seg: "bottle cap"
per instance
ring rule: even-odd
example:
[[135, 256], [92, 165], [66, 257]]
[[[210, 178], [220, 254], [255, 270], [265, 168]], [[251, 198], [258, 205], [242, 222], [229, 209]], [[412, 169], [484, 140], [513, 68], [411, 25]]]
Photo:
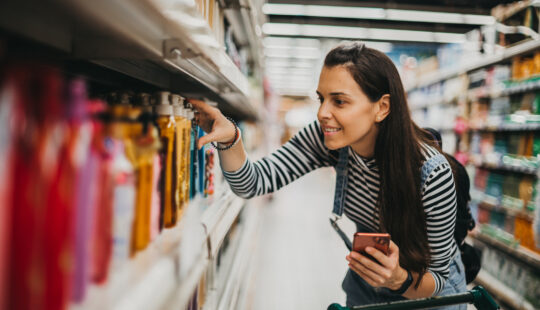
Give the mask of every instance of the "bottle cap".
[[162, 105], [157, 105], [153, 108], [155, 108], [155, 113], [162, 116], [169, 116], [173, 114], [173, 108], [172, 106], [167, 104], [168, 105], [160, 104]]
[[170, 99], [169, 101], [170, 93], [166, 91], [156, 92], [156, 105], [170, 105]]
[[170, 97], [170, 104], [174, 106], [174, 105], [178, 105], [180, 104], [181, 96], [177, 94], [171, 94]]
[[131, 100], [132, 94], [131, 94], [128, 92], [122, 92], [120, 95], [119, 103], [120, 105], [129, 106], [131, 105]]

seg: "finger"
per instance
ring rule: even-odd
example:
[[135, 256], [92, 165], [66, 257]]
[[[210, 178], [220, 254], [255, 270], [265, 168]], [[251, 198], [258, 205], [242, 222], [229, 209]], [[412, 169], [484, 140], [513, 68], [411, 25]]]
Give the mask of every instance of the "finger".
[[375, 248], [371, 247], [366, 247], [365, 252], [375, 258], [380, 264], [386, 267], [388, 267], [392, 266], [392, 262], [393, 262], [392, 258], [388, 256], [379, 250]]
[[369, 258], [368, 257], [356, 252], [352, 252], [351, 255], [354, 260], [359, 264], [382, 277], [386, 277], [387, 278], [391, 275], [391, 271], [384, 267], [379, 264], [380, 263], [375, 262]]
[[356, 264], [352, 263], [348, 265], [350, 268], [365, 280], [372, 286], [377, 287], [382, 286], [384, 283], [384, 279], [378, 275], [374, 273], [360, 264]]
[[188, 102], [192, 105], [194, 109], [200, 112], [209, 112], [212, 107], [205, 103], [204, 101], [195, 99], [187, 99]]
[[217, 141], [218, 138], [215, 133], [211, 132], [199, 138], [197, 146], [199, 150], [200, 149], [206, 144]]

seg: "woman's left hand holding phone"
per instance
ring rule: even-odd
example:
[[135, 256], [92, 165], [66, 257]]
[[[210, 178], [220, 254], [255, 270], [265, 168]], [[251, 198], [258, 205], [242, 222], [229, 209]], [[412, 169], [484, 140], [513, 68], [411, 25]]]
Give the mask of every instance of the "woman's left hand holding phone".
[[389, 250], [389, 254], [387, 255], [380, 251], [372, 247], [367, 247], [366, 252], [378, 261], [378, 263], [360, 253], [352, 251], [346, 258], [349, 263], [349, 267], [361, 277], [369, 284], [374, 287], [385, 287], [395, 291], [400, 288], [407, 278], [407, 271], [400, 266], [399, 261], [399, 247], [392, 241], [390, 241]]

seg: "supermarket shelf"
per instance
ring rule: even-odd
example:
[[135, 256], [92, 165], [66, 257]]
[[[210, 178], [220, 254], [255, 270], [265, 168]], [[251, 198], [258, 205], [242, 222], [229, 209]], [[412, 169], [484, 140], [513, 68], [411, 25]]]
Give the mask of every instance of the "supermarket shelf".
[[264, 59], [262, 51], [262, 47], [261, 32], [255, 29], [260, 29], [260, 26], [256, 24], [256, 19], [254, 15], [255, 9], [251, 0], [221, 0], [222, 6], [226, 8], [224, 13], [233, 28], [237, 41], [240, 46], [249, 46], [252, 60], [256, 63], [258, 68], [263, 67], [263, 61]]
[[487, 272], [481, 269], [474, 282], [482, 286], [492, 294], [496, 299], [501, 301], [513, 309], [518, 310], [535, 310], [534, 306], [527, 301], [520, 295], [504, 284], [500, 282], [497, 278], [491, 275]]
[[540, 124], [538, 123], [505, 123], [507, 124], [503, 124], [496, 126], [487, 126], [474, 128], [470, 128], [470, 130], [475, 131], [495, 131], [499, 132], [500, 131], [540, 131]]
[[536, 168], [520, 166], [507, 165], [503, 164], [495, 164], [484, 162], [479, 162], [474, 164], [476, 167], [485, 169], [496, 170], [508, 171], [521, 173], [536, 176], [538, 172]]
[[439, 70], [430, 74], [428, 74], [418, 79], [418, 81], [407, 88], [407, 93], [417, 88], [425, 87], [450, 78], [455, 77], [461, 74], [476, 70], [481, 68], [486, 67], [511, 58], [540, 48], [540, 41], [535, 40], [531, 40], [521, 44], [506, 48], [502, 54], [496, 55], [492, 55], [474, 58], [473, 59], [480, 59], [457, 68], [450, 68]]
[[204, 213], [201, 221], [208, 239], [208, 245], [210, 258], [215, 257], [220, 248], [223, 241], [230, 227], [235, 220], [245, 204], [245, 201], [235, 195], [229, 190], [223, 197], [220, 203], [217, 203], [208, 208]]
[[[199, 282], [204, 271], [215, 256], [231, 225], [237, 217], [244, 205], [244, 200], [235, 196], [230, 190], [225, 192], [203, 212], [201, 219], [201, 227], [204, 231], [205, 240], [203, 248], [200, 255], [190, 260], [192, 263], [180, 268], [178, 284], [170, 298], [163, 309], [184, 309], [188, 304]], [[182, 264], [182, 258], [179, 263]]]
[[501, 91], [501, 95], [511, 95], [525, 92], [532, 91], [540, 89], [540, 79], [536, 78], [537, 79], [522, 82], [518, 83], [513, 83], [510, 85], [506, 87]]
[[[163, 230], [161, 234], [144, 250], [118, 268], [111, 268], [112, 273], [105, 285], [91, 285], [83, 304], [72, 305], [71, 309], [77, 310], [96, 309], [132, 310], [141, 309], [169, 309], [172, 303], [178, 308], [184, 308], [188, 303], [210, 261], [210, 250], [217, 251], [218, 247], [210, 248], [210, 240], [214, 240], [216, 246], [220, 244], [243, 205], [243, 200], [236, 197], [229, 190], [218, 196], [211, 205], [207, 206], [198, 223], [193, 225], [193, 216], [185, 215], [175, 227]], [[203, 209], [208, 201], [196, 197], [190, 208]], [[212, 218], [217, 220], [204, 222], [205, 218]], [[190, 238], [182, 238], [185, 234]]]
[[503, 205], [495, 205], [487, 201], [481, 201], [480, 200], [479, 205], [490, 210], [494, 210], [504, 212], [508, 215], [514, 217], [518, 217], [526, 219], [530, 221], [534, 221], [534, 215], [532, 212], [528, 212], [523, 210], [519, 210], [509, 207], [507, 207]]
[[477, 233], [472, 236], [473, 240], [481, 242], [486, 245], [499, 250], [510, 255], [520, 261], [525, 263], [535, 270], [540, 272], [540, 255], [521, 246], [519, 246], [516, 248], [509, 246], [502, 242], [497, 240], [490, 236], [481, 233]]
[[[58, 49], [66, 54], [66, 58], [87, 60], [147, 81], [154, 79], [160, 80], [158, 86], [169, 85], [171, 91], [178, 91], [188, 96], [199, 96], [211, 94], [219, 99], [220, 107], [230, 113], [235, 112], [242, 118], [256, 119], [257, 115], [255, 108], [248, 102], [248, 80], [234, 64], [217, 41], [205, 20], [197, 13], [194, 2], [175, 3], [149, 0], [137, 1], [122, 0], [118, 1], [99, 0], [95, 1], [78, 0], [65, 2], [50, 2], [42, 3], [30, 0], [6, 1], [0, 5], [0, 28]], [[194, 83], [203, 87], [192, 92]], [[158, 65], [149, 72], [147, 68], [153, 64]], [[145, 75], [153, 78], [144, 79]], [[126, 59], [130, 65], [126, 67]]]

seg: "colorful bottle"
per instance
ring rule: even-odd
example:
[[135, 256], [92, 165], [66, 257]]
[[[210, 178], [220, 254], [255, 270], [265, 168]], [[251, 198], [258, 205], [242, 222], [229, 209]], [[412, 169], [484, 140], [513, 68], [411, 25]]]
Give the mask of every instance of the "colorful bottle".
[[[147, 199], [150, 199], [150, 212], [149, 225], [148, 227], [150, 236], [149, 237], [149, 242], [155, 239], [159, 233], [161, 224], [160, 223], [160, 217], [161, 209], [159, 185], [159, 181], [161, 169], [161, 161], [159, 149], [161, 148], [159, 133], [157, 127], [153, 126], [154, 114], [151, 102], [152, 98], [149, 94], [143, 93], [139, 95], [139, 103], [143, 111], [143, 116], [149, 117], [150, 121], [144, 127], [148, 126], [148, 130], [151, 131], [146, 133], [154, 138], [152, 139], [156, 140], [155, 146], [156, 148], [152, 153], [151, 166], [146, 167], [152, 171], [149, 171], [151, 178], [151, 191]], [[145, 241], [142, 241], [137, 248], [140, 248]], [[147, 224], [146, 219], [141, 225], [145, 226]], [[144, 231], [141, 236], [142, 240], [144, 239]]]
[[180, 95], [172, 94], [171, 97], [171, 102], [176, 126], [175, 131], [174, 161], [176, 186], [175, 189], [175, 203], [177, 207], [177, 219], [180, 219], [183, 210], [184, 200], [183, 196], [184, 190], [183, 185], [184, 187], [183, 178], [184, 178], [183, 171], [186, 167], [183, 167], [184, 148], [184, 144], [187, 141], [185, 136], [186, 134], [184, 118], [183, 99]]
[[111, 271], [116, 271], [129, 259], [131, 251], [131, 233], [133, 225], [135, 202], [135, 182], [133, 166], [126, 156], [124, 143], [119, 139], [114, 139], [114, 154], [112, 162], [113, 176], [114, 185], [113, 190], [113, 228], [112, 232], [113, 239]]
[[[132, 254], [143, 249], [149, 244], [151, 235], [150, 231], [153, 188], [154, 180], [153, 182], [154, 157], [157, 155], [160, 145], [157, 129], [152, 122], [152, 114], [148, 112], [148, 106], [144, 101], [140, 105], [144, 112], [140, 116], [138, 121], [141, 126], [139, 135], [134, 138], [134, 157], [132, 161], [135, 169], [136, 189], [135, 216], [133, 225], [132, 236], [132, 246], [131, 250]], [[144, 95], [141, 99], [148, 102], [148, 96]]]
[[89, 102], [86, 95], [86, 87], [83, 80], [77, 79], [71, 82], [70, 89], [71, 96], [69, 106], [75, 115], [79, 114], [77, 122], [78, 144], [76, 151], [80, 167], [75, 189], [75, 226], [75, 240], [74, 244], [75, 248], [74, 273], [73, 271], [72, 285], [73, 287], [71, 297], [72, 301], [76, 303], [82, 302], [85, 296], [87, 284], [89, 281], [89, 266], [91, 229], [94, 216], [96, 203], [97, 173], [98, 156], [91, 143], [97, 127], [88, 117]]
[[5, 206], [0, 209], [0, 254], [0, 292], [0, 309], [7, 309], [7, 296], [9, 267], [9, 254], [12, 216], [12, 210], [13, 206], [11, 198], [13, 171], [12, 167], [13, 159], [13, 134], [9, 120], [14, 113], [14, 94], [15, 90], [10, 80], [7, 80], [4, 85], [0, 85], [0, 206]]
[[169, 92], [158, 92], [157, 104], [155, 107], [155, 111], [158, 116], [157, 121], [162, 146], [161, 151], [162, 168], [160, 177], [161, 207], [161, 219], [162, 227], [170, 227], [174, 226], [176, 222], [177, 208], [175, 204], [175, 182], [174, 160], [175, 124], [173, 113], [173, 109], [169, 102]]
[[185, 137], [183, 162], [182, 166], [184, 167], [183, 172], [183, 188], [184, 194], [183, 193], [184, 205], [185, 207], [188, 204], [190, 199], [190, 190], [191, 170], [192, 172], [191, 166], [192, 128], [192, 121], [194, 117], [194, 113], [190, 110], [184, 107], [184, 139]]

